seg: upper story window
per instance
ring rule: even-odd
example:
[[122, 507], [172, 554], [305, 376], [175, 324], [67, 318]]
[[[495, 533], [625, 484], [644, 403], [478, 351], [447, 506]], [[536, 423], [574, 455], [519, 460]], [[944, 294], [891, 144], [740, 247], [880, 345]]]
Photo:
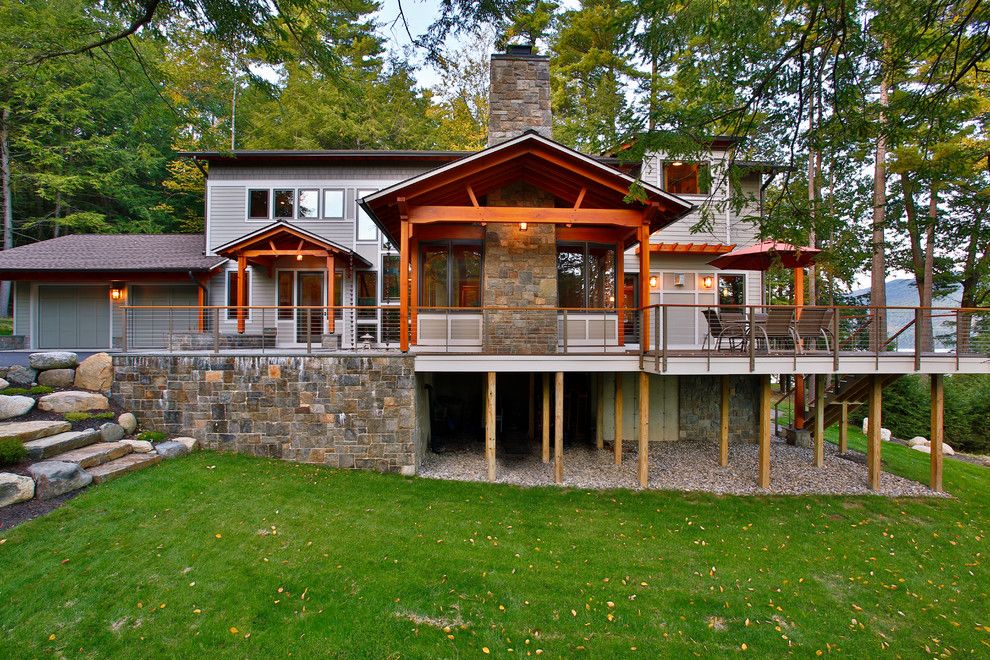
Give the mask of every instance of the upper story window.
[[[745, 304], [746, 282], [745, 275], [739, 274], [718, 274], [718, 299], [720, 305], [739, 306]], [[731, 310], [742, 312], [745, 310], [739, 309]]]
[[298, 218], [303, 219], [315, 219], [319, 217], [319, 190], [311, 189], [313, 190], [298, 190], [298, 207], [297, 205]]
[[423, 244], [421, 258], [422, 268], [420, 304], [425, 307], [480, 307], [481, 300], [482, 245], [478, 243], [463, 243], [440, 242]]
[[[371, 217], [358, 205], [357, 218], [356, 241], [378, 241], [378, 229]], [[359, 199], [376, 191], [364, 190], [357, 193]]]
[[251, 219], [268, 219], [270, 216], [270, 190], [265, 189], [263, 190], [249, 190], [249, 206], [248, 217]]
[[680, 161], [671, 161], [664, 164], [663, 172], [664, 176], [664, 190], [676, 194], [707, 194], [708, 190], [707, 173], [707, 166], [697, 163], [687, 163]]
[[615, 247], [585, 243], [573, 244], [559, 244], [557, 248], [558, 258], [558, 306], [566, 308], [591, 309], [614, 308], [615, 302], [616, 258]]
[[328, 219], [343, 219], [344, 215], [344, 190], [340, 189], [323, 189], [323, 218]]
[[395, 302], [399, 300], [400, 296], [400, 260], [399, 255], [388, 254], [382, 256], [382, 302]]
[[274, 192], [274, 217], [278, 219], [291, 219], [295, 217], [294, 211], [295, 193], [295, 189], [276, 189]]

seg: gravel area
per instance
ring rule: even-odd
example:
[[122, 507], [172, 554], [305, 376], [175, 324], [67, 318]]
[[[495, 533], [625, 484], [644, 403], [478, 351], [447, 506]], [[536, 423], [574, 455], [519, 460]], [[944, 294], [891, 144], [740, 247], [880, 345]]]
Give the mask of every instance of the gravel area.
[[[925, 485], [888, 473], [882, 473], [880, 491], [868, 490], [865, 457], [855, 451], [841, 457], [834, 445], [826, 444], [825, 466], [819, 469], [812, 465], [812, 450], [788, 445], [779, 439], [771, 444], [771, 485], [768, 491], [756, 486], [758, 447], [753, 444], [731, 444], [729, 465], [723, 469], [718, 463], [718, 447], [716, 443], [699, 441], [653, 443], [650, 450], [650, 488], [738, 495], [774, 494], [785, 495], [861, 495], [874, 494], [892, 497], [940, 496]], [[564, 460], [564, 486], [595, 489], [638, 487], [636, 449], [625, 452], [621, 466], [614, 465], [611, 448], [603, 450], [582, 446], [565, 448]], [[419, 473], [422, 477], [466, 481], [486, 481], [486, 465], [481, 447], [428, 454]], [[517, 455], [501, 453], [497, 458], [497, 482], [525, 486], [553, 485], [553, 464], [543, 464], [538, 453]]]

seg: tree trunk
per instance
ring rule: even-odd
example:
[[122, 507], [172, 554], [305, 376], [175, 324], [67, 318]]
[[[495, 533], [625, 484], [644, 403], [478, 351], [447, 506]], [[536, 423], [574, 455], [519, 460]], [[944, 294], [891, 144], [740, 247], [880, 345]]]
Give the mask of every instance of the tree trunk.
[[885, 165], [887, 146], [886, 132], [887, 128], [888, 84], [885, 76], [880, 83], [880, 102], [881, 106], [878, 122], [879, 129], [876, 142], [874, 176], [872, 227], [871, 291], [870, 302], [872, 309], [871, 350], [880, 350], [886, 338], [887, 332], [885, 282], [886, 277], [885, 240], [884, 236], [886, 201], [886, 169]]
[[[0, 197], [2, 197], [2, 225], [3, 245], [2, 249], [7, 250], [13, 248], [12, 237], [12, 226], [13, 222], [9, 144], [9, 109], [4, 107], [0, 113]], [[11, 290], [11, 282], [4, 281], [0, 283], [0, 315], [6, 316], [10, 313]]]

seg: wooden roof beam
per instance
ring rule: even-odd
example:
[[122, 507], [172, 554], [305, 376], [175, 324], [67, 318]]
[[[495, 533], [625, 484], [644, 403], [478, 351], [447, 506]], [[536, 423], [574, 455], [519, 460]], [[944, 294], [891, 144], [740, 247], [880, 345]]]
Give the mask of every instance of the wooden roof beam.
[[508, 223], [529, 222], [533, 223], [587, 225], [591, 224], [627, 227], [637, 227], [643, 224], [643, 214], [639, 211], [623, 209], [577, 209], [538, 207], [494, 207], [421, 206], [410, 208], [410, 222], [414, 224], [428, 224], [442, 222], [465, 223]]

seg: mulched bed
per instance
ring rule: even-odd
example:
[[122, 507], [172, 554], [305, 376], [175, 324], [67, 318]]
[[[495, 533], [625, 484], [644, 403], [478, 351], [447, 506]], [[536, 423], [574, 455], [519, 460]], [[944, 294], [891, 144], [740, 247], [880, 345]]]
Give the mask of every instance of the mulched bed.
[[9, 529], [19, 524], [45, 514], [59, 507], [64, 503], [82, 493], [86, 489], [81, 489], [46, 500], [41, 500], [36, 498], [23, 502], [0, 508], [0, 531]]

